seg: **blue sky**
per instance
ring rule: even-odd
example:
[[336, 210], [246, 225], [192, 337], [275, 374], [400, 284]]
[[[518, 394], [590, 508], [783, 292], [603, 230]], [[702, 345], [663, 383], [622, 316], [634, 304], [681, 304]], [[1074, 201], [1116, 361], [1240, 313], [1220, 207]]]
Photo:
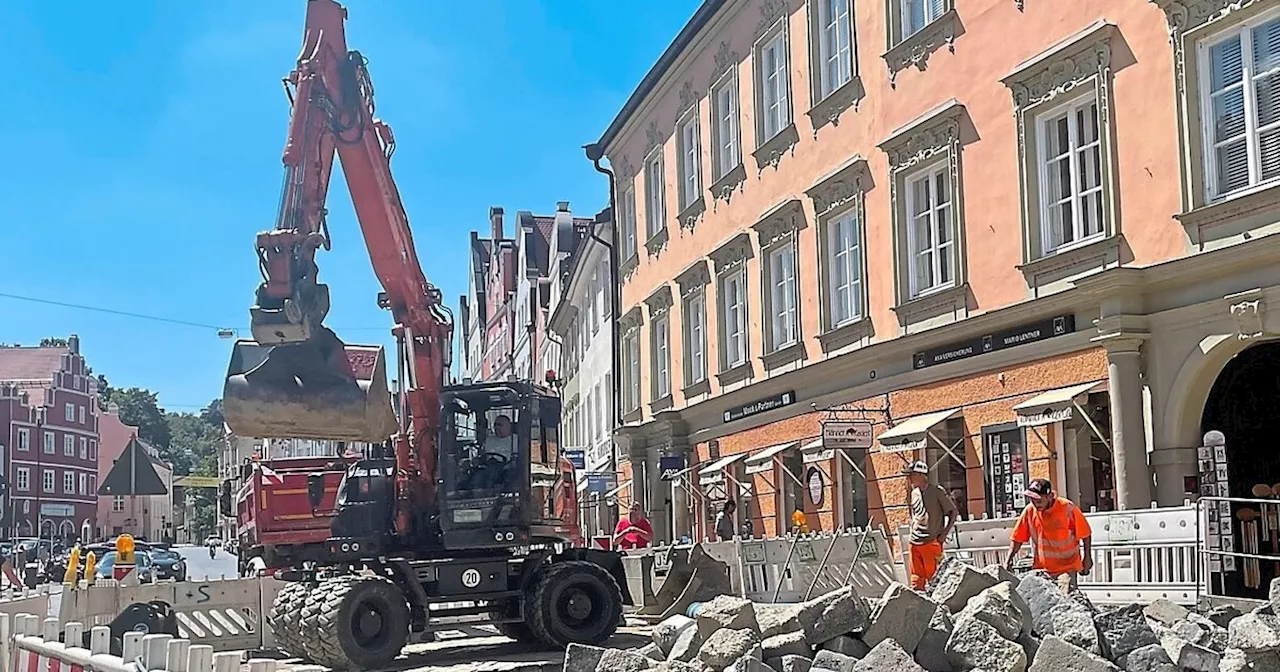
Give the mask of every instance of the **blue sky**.
[[[289, 110], [279, 81], [298, 57], [305, 0], [264, 0], [88, 2], [55, 3], [19, 0], [7, 4], [0, 39], [9, 57], [0, 101], [0, 254], [0, 293], [94, 306], [247, 331], [249, 305], [259, 279], [253, 245], [255, 232], [272, 227], [282, 173], [280, 161]], [[606, 184], [585, 159], [580, 146], [597, 139], [634, 87], [699, 4], [697, 0], [628, 3], [593, 0], [348, 0], [348, 43], [368, 58], [380, 116], [394, 128], [398, 145], [393, 167], [426, 272], [455, 308], [465, 285], [468, 230], [487, 231], [488, 206], [552, 213], [557, 200], [570, 200], [576, 215], [591, 215], [607, 204]], [[0, 298], [0, 342], [34, 344], [42, 337], [79, 333], [89, 364], [117, 385], [155, 389], [169, 410], [193, 411], [219, 395], [231, 345], [210, 330]], [[375, 307], [376, 285], [342, 177], [336, 171], [328, 202], [335, 248], [320, 255], [321, 280], [330, 283], [334, 305], [327, 323], [349, 342], [388, 342], [389, 316]]]

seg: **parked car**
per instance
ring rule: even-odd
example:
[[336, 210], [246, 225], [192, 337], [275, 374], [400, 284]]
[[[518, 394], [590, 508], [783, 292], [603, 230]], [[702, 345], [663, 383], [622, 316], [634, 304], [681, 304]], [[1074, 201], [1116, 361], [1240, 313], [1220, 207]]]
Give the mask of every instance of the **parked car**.
[[[150, 583], [155, 581], [155, 567], [148, 552], [135, 552], [135, 558], [137, 578], [139, 583]], [[109, 579], [113, 577], [117, 554], [114, 550], [109, 552], [98, 561], [95, 572], [98, 579]]]
[[157, 580], [172, 579], [176, 581], [185, 581], [187, 576], [187, 568], [183, 556], [176, 551], [166, 548], [154, 548], [147, 553], [154, 567], [155, 576]]

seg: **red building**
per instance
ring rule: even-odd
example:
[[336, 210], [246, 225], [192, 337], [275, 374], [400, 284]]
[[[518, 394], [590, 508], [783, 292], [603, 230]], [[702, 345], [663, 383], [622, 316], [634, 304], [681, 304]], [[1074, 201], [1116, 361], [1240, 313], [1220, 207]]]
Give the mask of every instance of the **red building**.
[[97, 382], [90, 374], [80, 350], [78, 337], [74, 334], [64, 341], [54, 340], [39, 347], [0, 347], [0, 464], [9, 489], [1, 502], [0, 527], [6, 536], [56, 536], [64, 538], [86, 537], [96, 528], [98, 439]]

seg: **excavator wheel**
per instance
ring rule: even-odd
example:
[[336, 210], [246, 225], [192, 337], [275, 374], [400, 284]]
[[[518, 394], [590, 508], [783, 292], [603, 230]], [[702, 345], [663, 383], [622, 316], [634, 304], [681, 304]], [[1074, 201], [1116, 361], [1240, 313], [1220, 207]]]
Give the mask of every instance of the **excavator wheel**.
[[403, 592], [393, 583], [385, 578], [370, 576], [344, 576], [325, 580], [309, 592], [302, 616], [302, 626], [307, 657], [312, 663], [336, 670], [384, 670], [401, 652], [408, 640], [410, 613]]
[[547, 566], [535, 579], [526, 603], [527, 624], [532, 634], [548, 647], [563, 650], [570, 643], [600, 645], [614, 634], [623, 618], [623, 601], [620, 588], [611, 575], [601, 566], [586, 561], [560, 561]]
[[494, 621], [493, 626], [500, 634], [523, 644], [542, 647], [542, 643], [538, 637], [534, 635], [528, 622], [500, 622], [501, 620], [518, 615], [518, 610], [515, 605], [506, 605], [490, 611], [490, 618]]
[[282, 588], [275, 598], [268, 614], [268, 623], [275, 637], [277, 648], [293, 656], [304, 657], [306, 653], [303, 643], [301, 621], [303, 608], [307, 598], [308, 586], [301, 582], [291, 582]]

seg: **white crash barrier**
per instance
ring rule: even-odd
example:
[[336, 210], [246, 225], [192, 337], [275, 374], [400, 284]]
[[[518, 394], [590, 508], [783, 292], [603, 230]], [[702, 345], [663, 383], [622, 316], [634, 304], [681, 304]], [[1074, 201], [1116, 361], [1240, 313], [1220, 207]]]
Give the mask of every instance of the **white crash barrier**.
[[[102, 625], [91, 629], [89, 649], [83, 648], [84, 625], [75, 621], [62, 625], [57, 618], [42, 618], [32, 614], [0, 615], [0, 672], [26, 672], [63, 670], [69, 672], [239, 672], [242, 657], [237, 653], [215, 653], [213, 647], [168, 635], [130, 632], [124, 634], [122, 656], [110, 655], [110, 629]], [[249, 660], [250, 672], [276, 672], [276, 660]]]
[[[1096, 604], [1119, 604], [1146, 603], [1162, 598], [1187, 606], [1195, 605], [1198, 599], [1197, 537], [1199, 533], [1195, 506], [1189, 503], [1182, 506], [1119, 511], [1085, 513], [1093, 532], [1094, 567], [1090, 574], [1079, 578], [1081, 590]], [[1003, 562], [1016, 519], [984, 519], [960, 522], [944, 547], [945, 554], [979, 567]], [[898, 540], [905, 564], [909, 527], [899, 527]]]
[[[275, 579], [239, 578], [233, 579], [197, 582], [193, 581], [125, 586], [120, 586], [109, 580], [63, 593], [58, 618], [65, 623], [77, 622], [89, 627], [110, 624], [129, 604], [159, 601], [169, 604], [176, 614], [180, 637], [198, 645], [209, 645], [218, 651], [229, 651], [270, 648], [275, 640], [265, 633], [265, 615], [279, 588]], [[271, 591], [269, 596], [264, 596], [264, 588]]]
[[19, 589], [7, 589], [0, 592], [0, 614], [6, 614], [12, 617], [22, 613], [47, 614], [49, 607], [49, 585], [39, 585], [35, 591], [27, 588]]

